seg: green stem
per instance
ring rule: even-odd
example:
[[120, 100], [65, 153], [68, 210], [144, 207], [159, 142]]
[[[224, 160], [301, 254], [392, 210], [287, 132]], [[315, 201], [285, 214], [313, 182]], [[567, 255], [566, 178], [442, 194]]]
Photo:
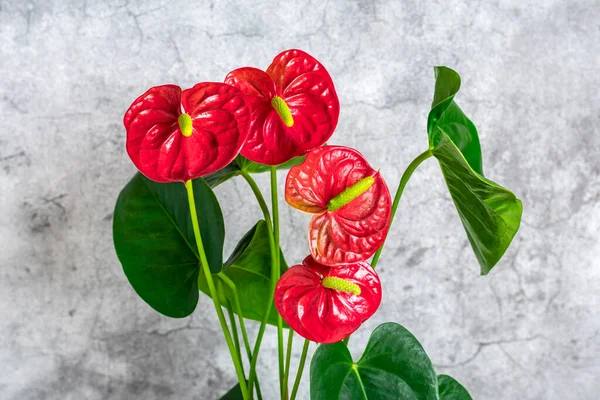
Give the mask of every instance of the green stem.
[[262, 340], [268, 319], [271, 312], [275, 287], [278, 279], [279, 269], [275, 267], [278, 265], [279, 257], [279, 248], [275, 246], [275, 239], [269, 211], [261, 192], [253, 178], [246, 172], [242, 170], [242, 175], [249, 185], [252, 190], [263, 213], [268, 232], [271, 258], [271, 284], [268, 302], [261, 322], [252, 354], [253, 354], [250, 368], [248, 388], [251, 394], [256, 374], [256, 364]]
[[200, 263], [205, 276], [211, 297], [229, 350], [232, 358], [242, 393], [243, 399], [249, 399], [245, 376], [244, 375], [241, 362], [238, 358], [222, 309], [205, 253], [198, 221], [193, 190], [193, 184], [191, 180], [184, 183], [187, 190], [190, 212], [194, 234], [200, 259]]
[[240, 173], [249, 185], [255, 196], [263, 214], [264, 219], [267, 224], [267, 228], [272, 235], [272, 224], [269, 209], [260, 189], [252, 177], [247, 172], [243, 171]]
[[[234, 344], [237, 352], [238, 359], [241, 361], [242, 359], [241, 348], [237, 326], [235, 319], [235, 317], [231, 303], [227, 299], [225, 306], [227, 310], [229, 319], [230, 320], [231, 330], [232, 331]], [[222, 292], [222, 281], [219, 280], [218, 283], [220, 292]], [[245, 375], [243, 366], [243, 362], [241, 366], [242, 367], [242, 371]]]
[[[221, 281], [229, 287], [233, 294], [235, 311], [238, 315], [244, 345], [249, 362], [253, 359], [250, 345], [244, 320], [243, 313], [241, 307], [241, 303], [238, 295], [237, 288], [234, 282], [224, 273], [220, 272], [218, 275]], [[256, 377], [256, 390], [258, 399], [262, 400], [262, 396], [259, 384], [258, 377]]]
[[[270, 174], [271, 180], [271, 193], [272, 203], [273, 223], [273, 227], [275, 242], [275, 248], [279, 250], [280, 246], [279, 224], [278, 203], [277, 180], [277, 167], [272, 165]], [[279, 372], [281, 397], [284, 398], [285, 389], [284, 388], [284, 353], [283, 334], [282, 319], [278, 312], [277, 314], [277, 326], [278, 348]], [[275, 273], [271, 275], [275, 278], [274, 282], [278, 281], [280, 276], [280, 254], [277, 250], [276, 259], [276, 264]]]
[[306, 339], [303, 348], [299, 365], [292, 392], [291, 395], [290, 400], [294, 400], [296, 396], [300, 383], [302, 376], [305, 363], [309, 347], [310, 341]]
[[292, 349], [294, 330], [290, 328], [289, 331], [287, 345], [285, 366], [284, 375], [284, 381], [283, 385], [285, 390], [284, 394], [284, 398], [287, 398], [288, 394], [288, 385], [290, 366]]
[[[409, 165], [402, 176], [400, 182], [399, 186], [396, 192], [392, 207], [392, 210], [390, 220], [390, 227], [393, 220], [402, 195], [404, 189], [411, 176], [418, 166], [425, 160], [432, 156], [432, 150], [428, 149], [415, 158]], [[371, 263], [371, 267], [375, 268], [380, 257], [381, 252], [383, 248], [383, 243], [382, 245], [375, 254]]]

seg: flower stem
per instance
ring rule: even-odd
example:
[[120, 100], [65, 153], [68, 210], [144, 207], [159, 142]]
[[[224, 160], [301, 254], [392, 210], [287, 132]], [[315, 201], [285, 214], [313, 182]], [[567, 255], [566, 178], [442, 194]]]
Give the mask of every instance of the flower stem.
[[269, 211], [261, 192], [253, 178], [247, 172], [242, 171], [242, 175], [249, 185], [252, 190], [263, 213], [268, 232], [271, 258], [271, 274], [270, 279], [271, 281], [270, 294], [257, 336], [253, 352], [250, 368], [248, 388], [251, 394], [256, 374], [256, 364], [262, 340], [268, 319], [272, 309], [274, 291], [279, 275], [279, 268], [277, 268], [279, 259], [279, 248], [275, 246], [275, 239], [273, 231], [273, 227]]
[[[228, 314], [234, 343], [238, 358], [241, 362], [242, 359], [241, 348], [237, 326], [234, 313], [233, 308], [230, 302], [227, 299], [225, 306]], [[220, 285], [219, 291], [223, 292], [222, 291], [222, 281], [218, 281], [219, 287]], [[243, 365], [242, 363], [242, 371], [245, 376]]]
[[247, 386], [240, 359], [238, 359], [235, 347], [230, 334], [221, 306], [206, 256], [199, 226], [198, 221], [193, 190], [193, 182], [190, 180], [184, 183], [187, 190], [191, 220], [200, 260], [201, 267], [205, 276], [211, 297], [229, 350], [233, 361], [242, 394], [244, 400], [249, 399]]
[[[275, 242], [275, 248], [280, 249], [279, 221], [277, 183], [277, 167], [272, 165], [270, 173], [271, 183], [272, 212], [273, 214], [273, 230]], [[283, 399], [285, 391], [283, 386], [284, 382], [284, 351], [283, 336], [282, 319], [278, 312], [277, 314], [277, 326], [278, 348], [279, 369], [280, 387], [281, 395]], [[280, 278], [280, 252], [276, 251], [276, 268], [274, 268], [275, 272], [271, 277], [275, 277], [275, 282]]]
[[[404, 189], [411, 176], [418, 166], [425, 160], [432, 156], [432, 149], [428, 149], [422, 153], [413, 160], [409, 165], [403, 174], [400, 181], [399, 186], [396, 192], [392, 207], [391, 215], [390, 220], [390, 227], [393, 220], [398, 206]], [[383, 248], [383, 243], [382, 245], [375, 254], [371, 263], [371, 267], [375, 268], [380, 257], [381, 252]]]
[[[248, 337], [240, 302], [235, 283], [224, 273], [220, 272], [218, 275], [221, 281], [227, 285], [230, 289], [232, 291], [234, 300], [233, 305], [238, 316], [244, 345], [249, 362], [253, 359], [252, 355], [251, 348]], [[258, 399], [262, 400], [262, 396], [259, 383], [258, 377], [256, 377], [256, 390]]]
[[287, 399], [288, 397], [288, 384], [290, 368], [291, 357], [293, 340], [294, 330], [290, 328], [289, 331], [286, 352], [286, 358], [284, 374], [284, 381], [283, 385], [285, 390], [284, 394], [284, 398]]
[[294, 400], [296, 396], [302, 376], [305, 363], [307, 355], [310, 342], [308, 339], [305, 339], [300, 361], [297, 373], [292, 391], [291, 395], [290, 400]]

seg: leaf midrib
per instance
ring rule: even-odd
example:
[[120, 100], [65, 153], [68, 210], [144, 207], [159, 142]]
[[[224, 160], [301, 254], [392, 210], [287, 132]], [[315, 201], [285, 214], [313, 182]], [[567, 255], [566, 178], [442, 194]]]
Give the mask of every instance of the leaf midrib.
[[[153, 198], [167, 216], [169, 220], [183, 239], [186, 244], [191, 251], [198, 260], [199, 262], [199, 257], [197, 253], [197, 248], [196, 251], [187, 239], [186, 235], [184, 235], [179, 226], [175, 222], [171, 215], [166, 209], [161, 202], [147, 184], [143, 177], [140, 176], [140, 178], [148, 191], [149, 191]], [[193, 181], [190, 183], [193, 184]]]

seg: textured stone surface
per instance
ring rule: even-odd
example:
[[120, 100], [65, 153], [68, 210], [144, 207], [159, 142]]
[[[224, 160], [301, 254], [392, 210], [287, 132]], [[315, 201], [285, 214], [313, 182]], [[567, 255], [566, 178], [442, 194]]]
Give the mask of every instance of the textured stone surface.
[[[137, 297], [125, 278], [112, 247], [111, 218], [116, 195], [135, 171], [124, 151], [123, 113], [135, 97], [154, 84], [173, 82], [186, 87], [203, 80], [222, 80], [228, 71], [244, 64], [265, 68], [276, 53], [292, 46], [309, 51], [327, 66], [336, 84], [342, 107], [339, 127], [332, 142], [357, 147], [380, 169], [394, 190], [405, 166], [426, 147], [425, 125], [433, 87], [432, 65], [449, 65], [464, 77], [458, 102], [479, 127], [487, 176], [513, 190], [525, 203], [522, 229], [500, 264], [486, 277], [481, 277], [435, 160], [430, 160], [417, 171], [408, 186], [379, 268], [385, 291], [381, 310], [351, 339], [352, 352], [360, 354], [372, 328], [383, 321], [396, 321], [408, 327], [422, 342], [440, 372], [449, 373], [464, 383], [476, 399], [596, 399], [600, 388], [600, 240], [600, 78], [600, 9], [596, 0], [558, 0], [442, 1], [297, 1], [261, 3], [225, 1], [115, 0], [0, 0], [0, 366], [0, 399], [216, 399], [236, 381], [211, 303], [205, 296], [191, 318], [174, 320], [158, 315]], [[228, 227], [228, 251], [259, 216], [257, 206], [239, 207], [252, 193], [238, 179], [219, 188]], [[299, 262], [306, 253], [305, 236], [307, 217], [282, 204], [282, 235], [288, 261]], [[259, 369], [266, 400], [275, 398], [274, 362], [276, 354], [273, 331], [268, 330]], [[308, 398], [307, 378], [298, 397]], [[258, 181], [266, 188], [266, 175]]]

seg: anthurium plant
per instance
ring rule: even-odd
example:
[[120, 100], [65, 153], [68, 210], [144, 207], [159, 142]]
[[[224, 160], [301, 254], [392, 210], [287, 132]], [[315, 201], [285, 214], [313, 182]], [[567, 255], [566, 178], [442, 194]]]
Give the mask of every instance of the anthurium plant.
[[[142, 300], [159, 313], [171, 318], [183, 318], [195, 311], [201, 291], [212, 300], [239, 381], [222, 399], [263, 399], [256, 367], [265, 330], [271, 324], [277, 331], [280, 399], [296, 399], [311, 341], [319, 344], [310, 364], [310, 399], [372, 399], [471, 400], [466, 388], [449, 376], [437, 375], [429, 358], [413, 334], [396, 322], [386, 322], [375, 329], [361, 358], [354, 361], [348, 349], [349, 336], [377, 311], [382, 299], [382, 286], [376, 268], [403, 191], [415, 169], [426, 159], [436, 157], [483, 276], [490, 272], [503, 255], [519, 228], [523, 206], [513, 193], [483, 176], [481, 149], [476, 128], [454, 101], [460, 87], [460, 75], [446, 67], [436, 67], [433, 103], [427, 122], [427, 147], [409, 164], [399, 183], [393, 199], [381, 172], [370, 165], [359, 150], [331, 144], [341, 108], [331, 76], [320, 62], [301, 50], [287, 50], [276, 56], [267, 70], [244, 66], [227, 74], [223, 82], [201, 82], [186, 90], [171, 84], [152, 87], [134, 101], [124, 115], [127, 153], [139, 171], [122, 190], [116, 202], [113, 225], [114, 246], [128, 281]], [[226, 261], [223, 256], [225, 229], [220, 204], [212, 189], [233, 178], [245, 180], [256, 197], [256, 205], [242, 201], [243, 207], [259, 206], [264, 216], [245, 234]], [[278, 198], [281, 183], [286, 202], [293, 208], [313, 215], [307, 229], [306, 258], [287, 265], [280, 248]], [[304, 339], [299, 367], [293, 380], [290, 361], [295, 333]], [[252, 175], [270, 172], [270, 208]], [[246, 330], [247, 323], [258, 324], [258, 333], [252, 342]], [[277, 180], [277, 170], [288, 170], [285, 184]]]

